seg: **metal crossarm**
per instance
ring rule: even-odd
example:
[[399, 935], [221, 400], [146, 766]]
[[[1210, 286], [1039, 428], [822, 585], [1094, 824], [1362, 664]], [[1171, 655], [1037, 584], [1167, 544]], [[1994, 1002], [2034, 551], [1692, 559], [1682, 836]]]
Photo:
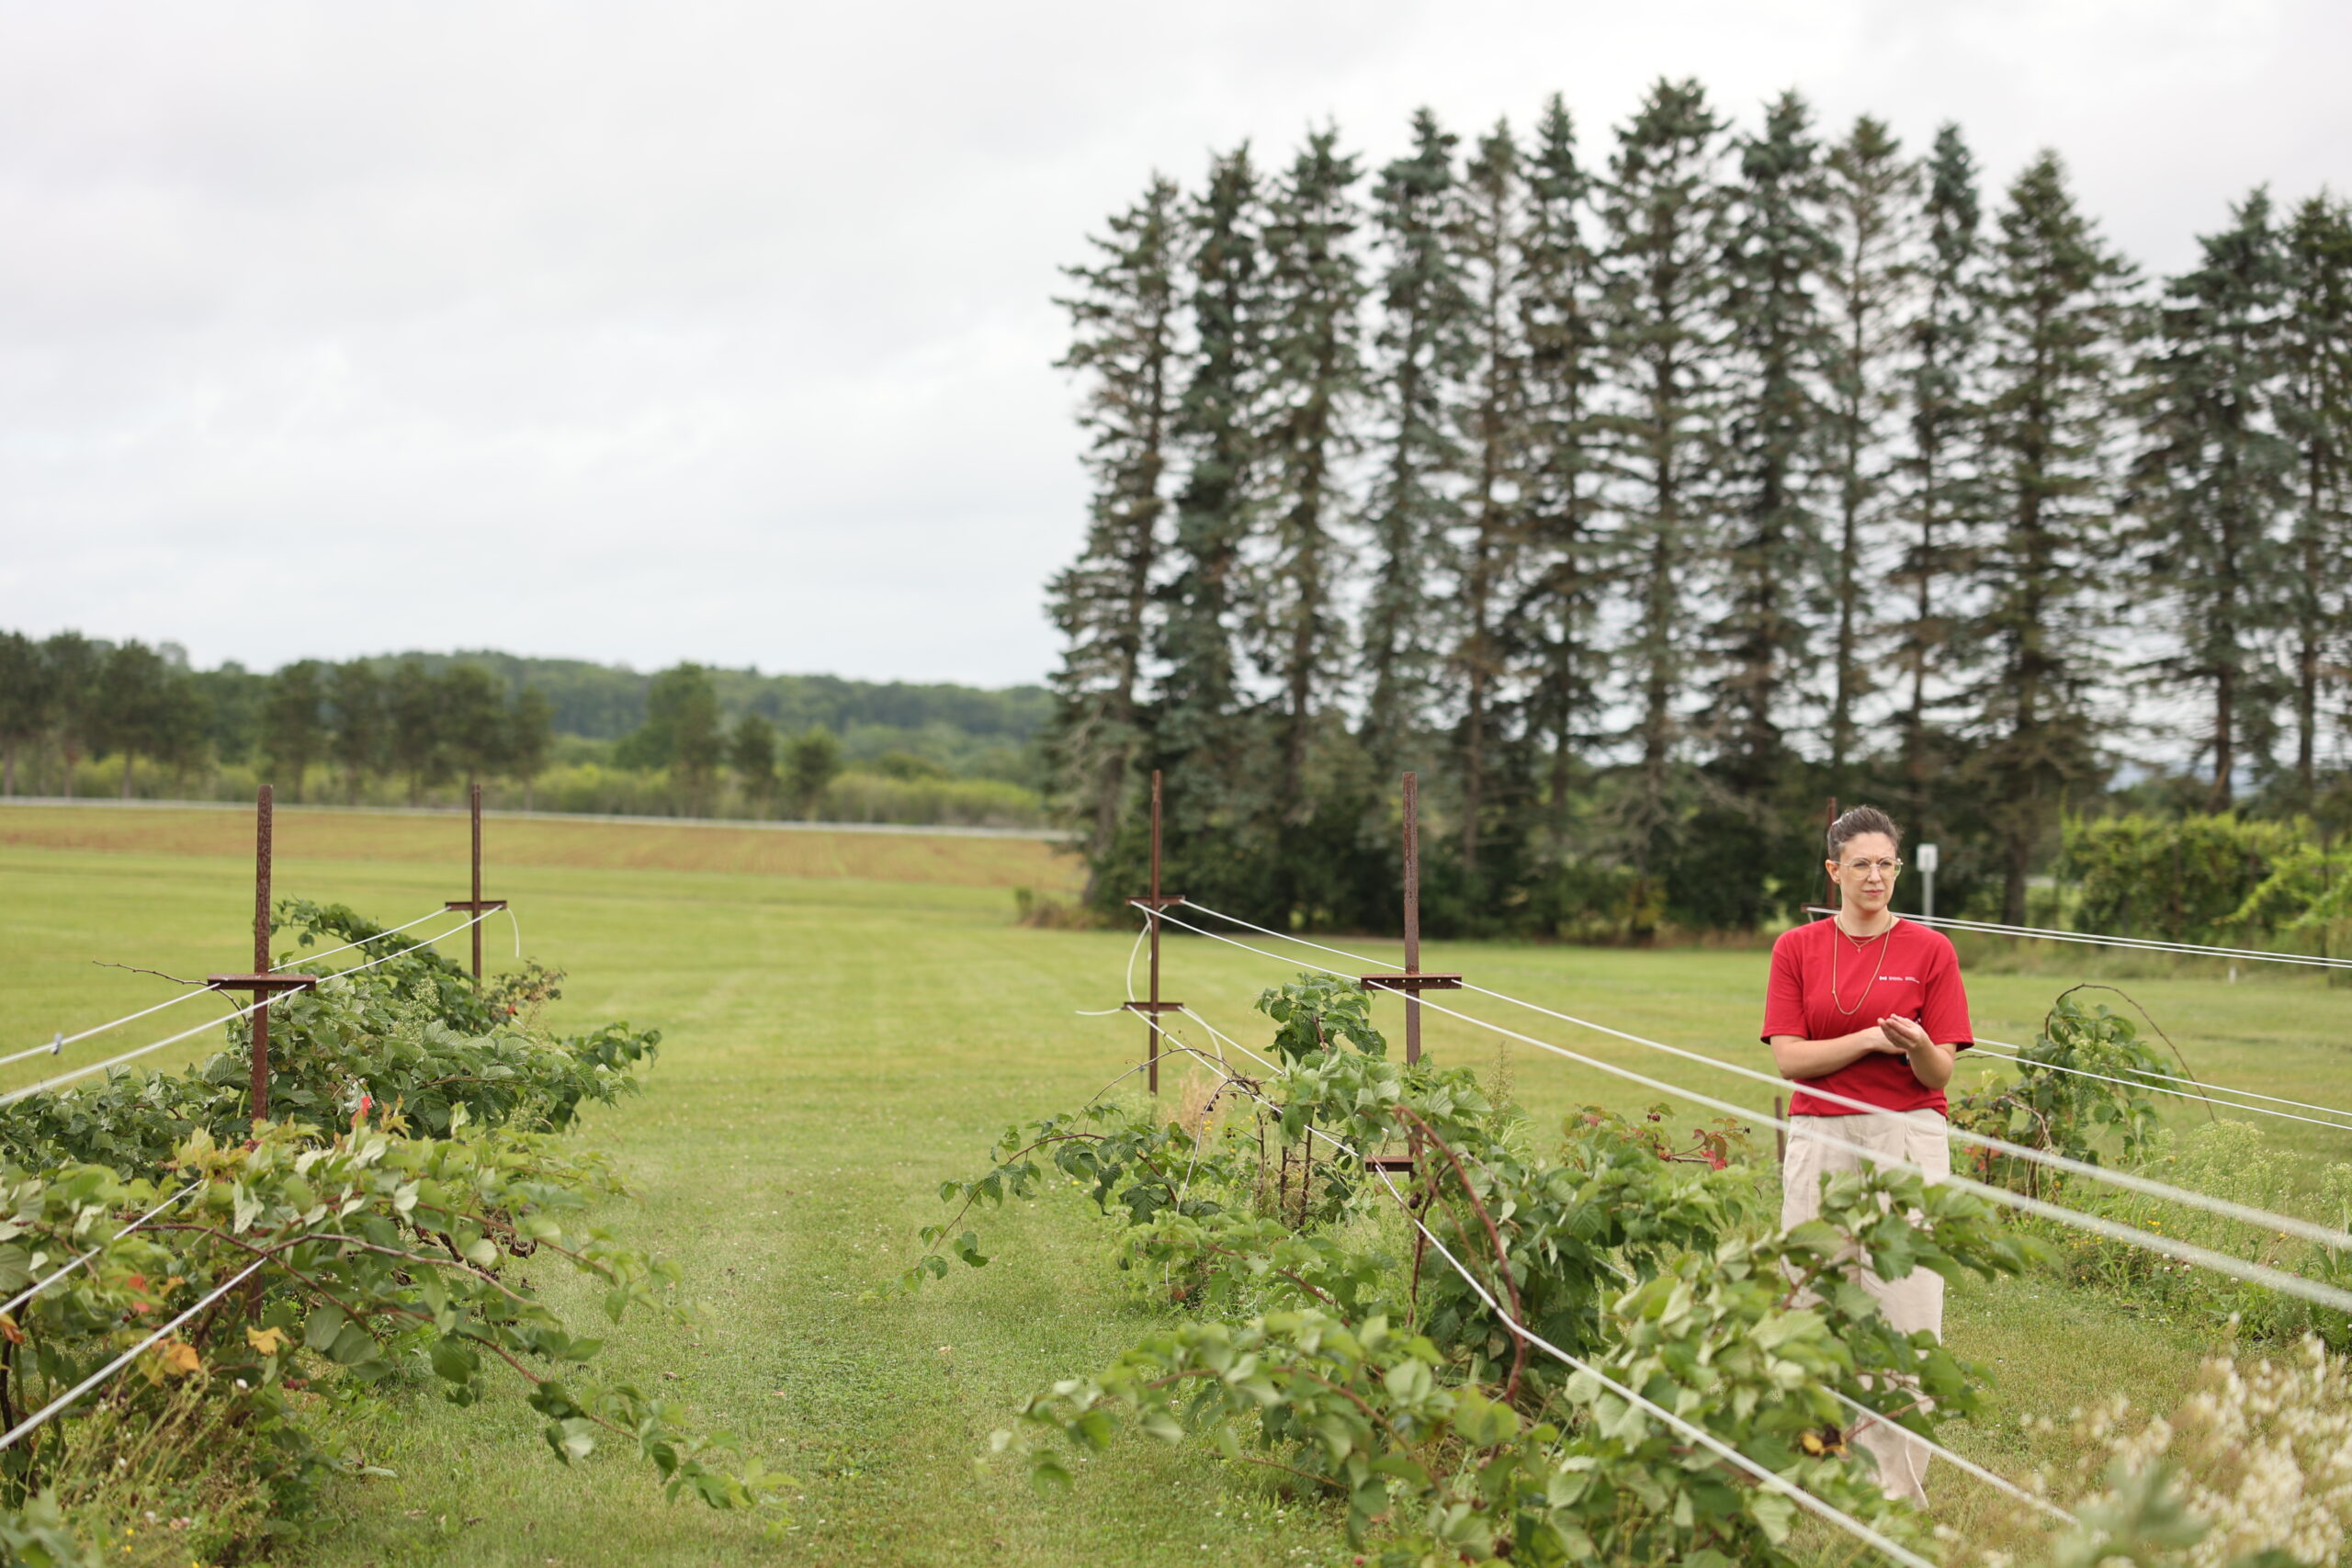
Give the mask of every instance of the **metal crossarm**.
[[1428, 989], [1461, 989], [1464, 981], [1462, 973], [1413, 972], [1366, 975], [1356, 977], [1364, 987], [1403, 991], [1417, 991]]

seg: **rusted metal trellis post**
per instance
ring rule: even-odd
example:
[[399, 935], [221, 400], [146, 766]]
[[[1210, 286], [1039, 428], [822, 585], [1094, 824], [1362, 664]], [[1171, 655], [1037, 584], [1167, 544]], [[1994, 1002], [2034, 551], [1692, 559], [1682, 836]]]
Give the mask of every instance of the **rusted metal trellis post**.
[[1406, 1026], [1406, 1059], [1408, 1064], [1418, 1063], [1421, 1055], [1419, 992], [1428, 989], [1459, 989], [1463, 981], [1460, 973], [1424, 974], [1419, 968], [1418, 773], [1407, 771], [1402, 779], [1402, 847], [1404, 972], [1360, 976], [1366, 988], [1403, 992]]
[[[272, 785], [263, 783], [257, 792], [255, 884], [253, 972], [209, 975], [206, 983], [212, 989], [252, 992], [257, 1003], [265, 1003], [276, 994], [316, 985], [319, 976], [273, 973], [270, 952], [274, 836], [274, 797]], [[249, 1015], [252, 1042], [250, 1077], [251, 1119], [256, 1126], [267, 1121], [269, 1010], [265, 1004]]]
[[[489, 911], [507, 908], [507, 901], [503, 899], [485, 899], [482, 896], [482, 829], [481, 785], [477, 781], [469, 788], [471, 828], [471, 896], [469, 901], [447, 901], [444, 907], [450, 911], [462, 910], [480, 916]], [[482, 973], [482, 922], [478, 917], [470, 929], [472, 976], [478, 986]]]
[[1148, 1078], [1150, 1093], [1159, 1093], [1159, 1014], [1182, 1010], [1182, 1003], [1159, 998], [1161, 909], [1183, 901], [1182, 895], [1163, 895], [1161, 885], [1162, 846], [1162, 773], [1155, 769], [1151, 776], [1149, 833], [1149, 891], [1147, 897], [1129, 901], [1145, 909], [1149, 953], [1149, 999], [1124, 1002], [1124, 1008], [1145, 1015], [1147, 1021]]

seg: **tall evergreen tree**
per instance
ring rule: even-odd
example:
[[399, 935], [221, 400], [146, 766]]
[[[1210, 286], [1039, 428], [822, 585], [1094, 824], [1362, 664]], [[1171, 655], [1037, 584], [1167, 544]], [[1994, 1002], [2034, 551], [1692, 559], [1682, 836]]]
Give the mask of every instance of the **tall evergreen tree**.
[[2099, 671], [2095, 630], [2102, 604], [2093, 589], [2105, 574], [2111, 536], [2112, 378], [2127, 321], [2121, 293], [2132, 274], [2075, 203], [2058, 155], [2045, 151], [2013, 182], [2002, 210], [1988, 285], [1989, 379], [1986, 437], [1995, 521], [1973, 564], [1984, 604], [1974, 635], [1990, 649], [1988, 667], [1974, 689], [1979, 750], [1970, 764], [2001, 842], [2004, 920], [2023, 922], [2028, 873], [2070, 786], [2094, 778], [2094, 719], [2085, 698]]
[[548, 766], [554, 735], [554, 709], [552, 700], [537, 685], [526, 685], [515, 694], [509, 708], [506, 737], [501, 750], [506, 773], [523, 787], [525, 811], [533, 808], [536, 780]]
[[2287, 266], [2267, 193], [2258, 189], [2233, 211], [2230, 228], [2201, 240], [2201, 265], [2170, 281], [2156, 316], [2157, 335], [2145, 369], [2147, 446], [2135, 468], [2133, 491], [2142, 517], [2144, 580], [2154, 599], [2170, 611], [2172, 650], [2154, 665], [2165, 681], [2202, 691], [2210, 703], [2208, 809], [2228, 811], [2246, 732], [2267, 708], [2261, 644], [2287, 588], [2279, 577], [2275, 525], [2292, 502], [2296, 461], [2295, 445], [2278, 429], [2273, 406], [2278, 388], [2278, 333]]
[[1830, 581], [1834, 617], [1829, 726], [1831, 784], [1836, 794], [1850, 795], [1847, 772], [1857, 753], [1859, 708], [1870, 693], [1865, 649], [1874, 628], [1876, 565], [1869, 546], [1882, 534], [1892, 468], [1887, 427], [1899, 398], [1894, 362], [1902, 338], [1902, 310], [1913, 274], [1907, 253], [1919, 180], [1917, 167], [1901, 156], [1900, 143], [1883, 122], [1864, 115], [1827, 154], [1826, 199], [1837, 259], [1826, 274], [1826, 292], [1837, 344], [1830, 378], [1827, 464], [1833, 479], [1836, 508]]
[[1512, 645], [1528, 669], [1528, 723], [1549, 745], [1549, 774], [1544, 795], [1555, 855], [1565, 848], [1570, 792], [1578, 752], [1599, 714], [1608, 657], [1600, 637], [1600, 603], [1609, 574], [1609, 543], [1601, 534], [1599, 277], [1587, 224], [1592, 181], [1579, 162], [1573, 121], [1559, 95], [1553, 96], [1535, 127], [1526, 171], [1525, 209], [1520, 232], [1520, 328], [1526, 357], [1522, 373], [1521, 502], [1527, 563], [1510, 623]]
[[1449, 400], [1471, 355], [1467, 329], [1471, 308], [1449, 233], [1458, 138], [1442, 129], [1431, 111], [1422, 108], [1412, 118], [1412, 151], [1382, 169], [1373, 206], [1383, 254], [1377, 398], [1383, 451], [1368, 516], [1374, 562], [1363, 622], [1363, 673], [1370, 686], [1363, 720], [1364, 745], [1376, 772], [1385, 776], [1408, 764], [1427, 714], [1430, 679], [1435, 663], [1432, 585], [1442, 574], [1446, 534], [1460, 512], [1452, 485], [1464, 458], [1452, 429]]
[[318, 660], [301, 659], [284, 666], [270, 678], [269, 694], [264, 705], [262, 750], [278, 775], [288, 782], [292, 801], [301, 802], [303, 784], [310, 764], [322, 756], [327, 744], [324, 670]]
[[334, 762], [342, 772], [346, 803], [356, 805], [364, 781], [383, 765], [389, 723], [384, 682], [373, 664], [363, 659], [335, 664], [328, 681], [330, 748]]
[[141, 641], [130, 638], [110, 649], [99, 669], [91, 695], [88, 733], [95, 750], [122, 756], [120, 797], [130, 799], [133, 790], [133, 765], [139, 756], [181, 768], [193, 762], [201, 748], [205, 727], [198, 695], [185, 668]]
[[1822, 376], [1835, 347], [1817, 292], [1837, 254], [1824, 223], [1820, 152], [1804, 100], [1789, 92], [1769, 105], [1760, 134], [1741, 139], [1726, 277], [1733, 367], [1724, 400], [1724, 504], [1730, 528], [1724, 553], [1724, 604], [1713, 636], [1723, 670], [1715, 683], [1718, 757], [1713, 770], [1741, 807], [1760, 816], [1790, 757], [1781, 721], [1794, 683], [1809, 661], [1806, 603], [1822, 539], [1812, 491], [1820, 468], [1826, 412], [1821, 400]]
[[1087, 537], [1077, 560], [1054, 579], [1048, 591], [1048, 613], [1066, 640], [1062, 665], [1053, 680], [1058, 701], [1052, 743], [1064, 789], [1086, 819], [1090, 865], [1098, 873], [1114, 835], [1138, 737], [1137, 709], [1154, 570], [1159, 562], [1172, 406], [1179, 370], [1179, 272], [1182, 263], [1181, 193], [1173, 182], [1156, 176], [1139, 202], [1110, 221], [1108, 236], [1092, 239], [1098, 265], [1065, 269], [1080, 288], [1060, 302], [1071, 317], [1075, 339], [1059, 364], [1085, 378], [1080, 422], [1091, 436], [1087, 466], [1094, 485]]
[[785, 786], [806, 819], [815, 819], [823, 801], [826, 789], [843, 768], [841, 741], [824, 726], [817, 726], [794, 738], [785, 746]]
[[65, 631], [51, 635], [41, 645], [42, 659], [51, 685], [49, 711], [51, 732], [62, 767], [62, 794], [69, 798], [74, 794], [74, 773], [84, 754], [91, 749], [97, 724], [96, 706], [101, 671], [106, 656], [102, 648], [76, 631]]
[[1272, 541], [1255, 617], [1259, 665], [1279, 684], [1279, 798], [1281, 818], [1294, 826], [1308, 814], [1306, 763], [1318, 716], [1334, 696], [1347, 632], [1339, 594], [1347, 560], [1343, 529], [1349, 519], [1343, 465], [1355, 449], [1355, 419], [1365, 382], [1358, 314], [1367, 290], [1352, 240], [1363, 220], [1352, 191], [1362, 174], [1354, 158], [1339, 151], [1336, 130], [1312, 132], [1271, 198], [1264, 231], [1267, 276], [1267, 328], [1261, 345], [1266, 363], [1264, 457]]
[[1678, 775], [1683, 719], [1679, 701], [1691, 665], [1698, 602], [1690, 576], [1706, 557], [1714, 502], [1708, 483], [1724, 331], [1721, 316], [1725, 217], [1718, 175], [1724, 126], [1696, 81], [1659, 81], [1619, 134], [1599, 205], [1605, 233], [1603, 342], [1609, 367], [1620, 533], [1629, 582], [1626, 628], [1614, 660], [1631, 705], [1637, 761], [1623, 821], [1633, 864], [1645, 879], [1668, 841], [1679, 804]]
[[40, 647], [18, 631], [0, 631], [0, 795], [14, 796], [17, 792], [17, 763], [20, 750], [38, 742], [50, 726], [53, 682]]
[[1901, 467], [1901, 501], [1905, 536], [1892, 577], [1908, 596], [1907, 614], [1893, 630], [1906, 688], [1902, 711], [1902, 761], [1915, 830], [1924, 836], [1937, 829], [1929, 783], [1935, 774], [1928, 731], [1931, 673], [1943, 669], [1949, 682], [1961, 660], [1959, 600], [1967, 549], [1983, 518], [1985, 498], [1980, 468], [1984, 278], [1981, 200], [1973, 158], [1955, 124], [1940, 128], [1922, 174], [1925, 194], [1919, 216], [1924, 240], [1916, 304], [1904, 331], [1910, 356], [1902, 396], [1909, 448]]
[[665, 769], [683, 793], [688, 816], [706, 813], [726, 750], [726, 734], [715, 682], [708, 670], [689, 660], [658, 672], [648, 684], [644, 725], [623, 739], [616, 757], [635, 767]]
[[2352, 558], [2352, 208], [2324, 195], [2301, 203], [2285, 233], [2287, 306], [2278, 346], [2286, 378], [2277, 410], [2282, 433], [2293, 443], [2296, 471], [2289, 547], [2292, 562], [2289, 611], [2297, 779], [2301, 803], [2308, 807], [2315, 795], [2321, 689], [2325, 671], [2340, 655], [2347, 604], [2352, 604], [2346, 562]]
[[780, 782], [778, 771], [778, 735], [773, 724], [762, 715], [747, 712], [740, 717], [728, 740], [728, 759], [745, 797], [758, 818], [763, 818]]
[[[482, 665], [469, 661], [451, 664], [436, 679], [440, 746], [456, 773], [470, 785], [502, 771], [510, 729], [506, 705], [495, 676]], [[655, 689], [672, 672], [655, 678]]]
[[1159, 663], [1151, 750], [1156, 764], [1169, 769], [1169, 821], [1178, 845], [1204, 836], [1238, 834], [1250, 815], [1242, 801], [1261, 781], [1246, 764], [1238, 619], [1248, 547], [1254, 528], [1263, 323], [1260, 185], [1246, 145], [1212, 160], [1206, 188], [1185, 213], [1193, 346], [1170, 429], [1185, 476], [1176, 493], [1169, 581], [1156, 593], [1162, 607], [1153, 642]]
[[1525, 175], [1521, 154], [1506, 120], [1480, 140], [1464, 169], [1453, 229], [1470, 310], [1459, 426], [1468, 488], [1463, 502], [1458, 545], [1451, 553], [1459, 565], [1451, 661], [1463, 699], [1454, 762], [1460, 798], [1460, 850], [1463, 866], [1476, 889], [1481, 851], [1499, 794], [1495, 774], [1504, 749], [1498, 716], [1508, 658], [1504, 622], [1514, 586], [1522, 536], [1526, 350], [1517, 303], [1523, 287], [1521, 235]]
[[385, 759], [391, 770], [407, 776], [407, 801], [413, 807], [422, 804], [424, 789], [446, 776], [448, 761], [441, 743], [439, 686], [421, 660], [411, 657], [395, 665], [385, 683]]

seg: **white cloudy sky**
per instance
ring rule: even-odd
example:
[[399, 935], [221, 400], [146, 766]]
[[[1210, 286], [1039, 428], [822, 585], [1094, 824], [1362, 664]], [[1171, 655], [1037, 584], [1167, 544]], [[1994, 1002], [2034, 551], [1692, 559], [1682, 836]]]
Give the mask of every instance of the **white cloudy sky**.
[[1077, 542], [1083, 498], [1051, 292], [1085, 233], [1160, 167], [1190, 179], [1211, 147], [1250, 136], [1272, 156], [1326, 116], [1384, 158], [1418, 103], [1470, 130], [1563, 90], [1595, 141], [1658, 73], [1697, 74], [1738, 113], [1794, 84], [1833, 121], [1874, 110], [1920, 145], [1944, 118], [1961, 119], [1996, 179], [2044, 143], [2068, 154], [2087, 203], [2143, 263], [2173, 266], [2246, 186], [2352, 188], [2351, 7], [2319, 0], [1683, 0], [1679, 4], [1329, 3], [710, 5], [0, 3], [0, 626], [180, 640], [200, 663], [469, 645], [660, 665], [681, 658], [871, 677], [1006, 682], [1040, 677], [1054, 657], [1039, 587]]

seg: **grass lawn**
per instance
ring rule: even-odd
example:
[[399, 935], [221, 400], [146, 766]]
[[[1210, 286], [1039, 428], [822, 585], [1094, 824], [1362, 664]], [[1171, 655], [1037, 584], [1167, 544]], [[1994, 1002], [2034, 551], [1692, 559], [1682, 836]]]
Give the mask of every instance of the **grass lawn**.
[[[493, 839], [490, 890], [514, 899], [531, 953], [571, 972], [562, 1014], [659, 1025], [666, 1042], [640, 1095], [594, 1117], [586, 1136], [616, 1154], [642, 1199], [613, 1222], [682, 1262], [707, 1321], [690, 1333], [645, 1324], [616, 1335], [616, 1368], [671, 1390], [801, 1479], [793, 1530], [772, 1544], [750, 1522], [662, 1502], [636, 1461], [604, 1456], [570, 1472], [556, 1465], [520, 1404], [467, 1411], [401, 1394], [354, 1417], [354, 1438], [399, 1478], [348, 1483], [336, 1495], [341, 1525], [300, 1553], [316, 1563], [1255, 1563], [1348, 1562], [1323, 1517], [1204, 1454], [1132, 1443], [1081, 1469], [1069, 1495], [1041, 1500], [1017, 1472], [975, 1463], [1023, 1394], [1106, 1360], [1151, 1320], [1122, 1295], [1088, 1213], [1063, 1198], [984, 1222], [992, 1265], [909, 1297], [893, 1288], [944, 1177], [972, 1173], [1004, 1122], [1076, 1105], [1140, 1055], [1140, 1023], [1077, 1014], [1118, 1000], [1128, 937], [1017, 928], [1008, 886], [1050, 886], [1035, 862], [972, 869], [1012, 840], [915, 840], [897, 871], [664, 862], [649, 839], [718, 830], [575, 825], [532, 854], [510, 850], [503, 823]], [[0, 1049], [28, 1043], [169, 994], [164, 981], [90, 964], [99, 958], [187, 976], [249, 957], [250, 848], [184, 839], [173, 814], [105, 811], [119, 838], [44, 840], [22, 820], [62, 812], [0, 812]], [[2175, 1404], [2203, 1342], [2200, 1329], [2142, 1320], [2106, 1299], [2037, 1279], [1954, 1293], [1950, 1337], [1998, 1374], [1994, 1419], [1954, 1431], [1953, 1445], [2012, 1468], [2028, 1455], [2015, 1422], [2120, 1388], [2143, 1404]], [[1586, 1017], [1752, 1064], [1764, 954], [1432, 944], [1424, 961]], [[2343, 997], [2309, 980], [2150, 979], [2126, 982], [2210, 1077], [2297, 1098], [2352, 1103]], [[282, 817], [277, 887], [401, 921], [462, 892], [463, 825], [423, 821], [448, 841], [428, 859], [416, 818]], [[1631, 1109], [1660, 1097], [1442, 1017], [1430, 1020], [1430, 1050], [1488, 1069], [1506, 1058], [1521, 1100], [1547, 1119], [1591, 1100]], [[1286, 968], [1199, 939], [1170, 939], [1166, 989], [1253, 1043], [1249, 1001]], [[1476, 998], [1463, 1010], [1752, 1106], [1770, 1091]], [[2026, 1040], [2064, 976], [1980, 974], [1972, 990], [1984, 1034]], [[200, 1021], [208, 1001], [67, 1049], [71, 1066]], [[2352, 1140], [2276, 1122], [2278, 1145], [2343, 1159]], [[1965, 1526], [1980, 1488], [1939, 1472], [1938, 1506]], [[913, 880], [933, 843], [963, 874]], [[18, 1084], [54, 1068], [46, 1058], [5, 1070]], [[1394, 963], [1394, 944], [1340, 942]], [[512, 940], [496, 925], [487, 951], [503, 959]]]
[[[726, 872], [806, 877], [918, 882], [986, 887], [1028, 886], [1051, 895], [1074, 887], [1082, 869], [1076, 856], [1044, 839], [763, 828], [659, 819], [612, 823], [492, 817], [485, 826], [487, 874], [521, 866]], [[253, 818], [246, 809], [146, 810], [111, 807], [9, 807], [0, 803], [0, 845], [92, 850], [119, 854], [247, 857], [253, 852]], [[456, 811], [436, 816], [312, 810], [280, 803], [276, 809], [275, 840], [280, 861], [417, 862], [455, 868], [461, 880], [447, 897], [463, 897], [469, 828]]]

